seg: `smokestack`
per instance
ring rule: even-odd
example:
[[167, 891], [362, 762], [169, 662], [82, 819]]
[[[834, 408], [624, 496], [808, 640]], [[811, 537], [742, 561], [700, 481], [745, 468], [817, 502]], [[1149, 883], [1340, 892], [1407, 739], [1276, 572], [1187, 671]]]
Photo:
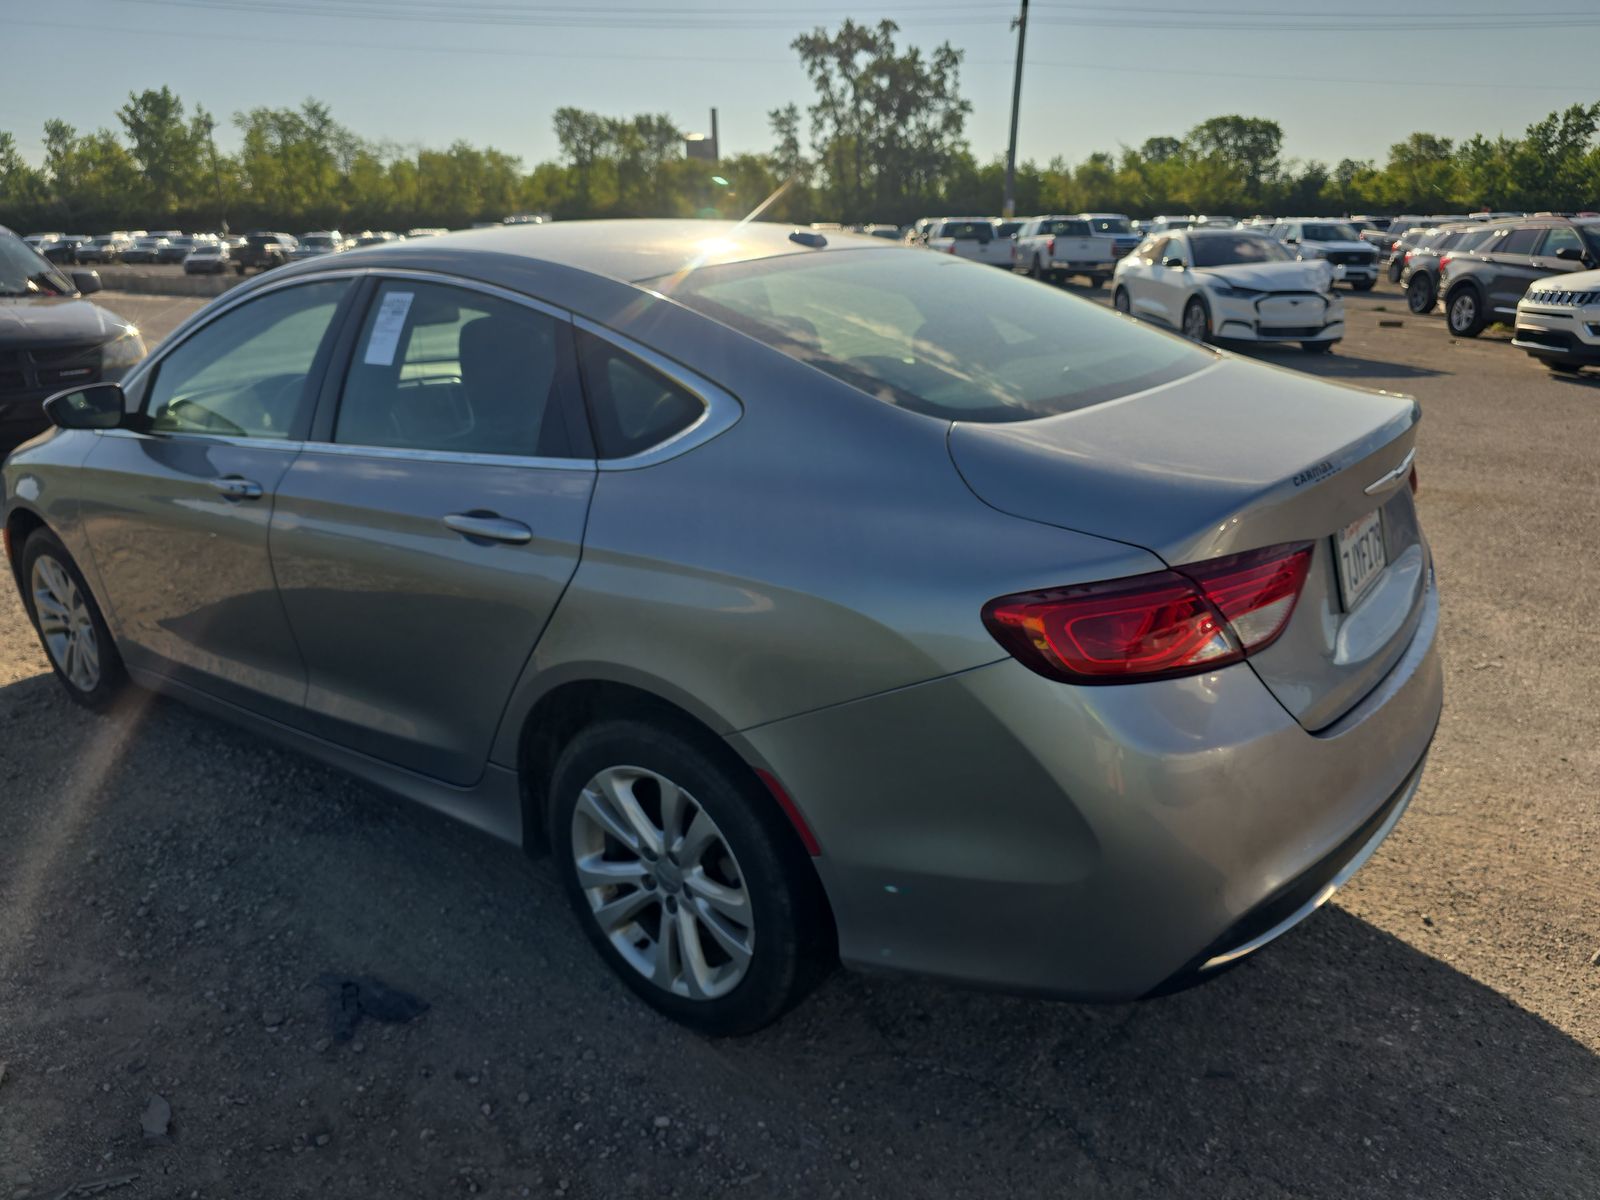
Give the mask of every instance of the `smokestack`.
[[711, 126], [712, 160], [715, 164], [720, 161], [720, 144], [718, 130], [718, 117], [717, 110], [714, 106], [711, 110]]

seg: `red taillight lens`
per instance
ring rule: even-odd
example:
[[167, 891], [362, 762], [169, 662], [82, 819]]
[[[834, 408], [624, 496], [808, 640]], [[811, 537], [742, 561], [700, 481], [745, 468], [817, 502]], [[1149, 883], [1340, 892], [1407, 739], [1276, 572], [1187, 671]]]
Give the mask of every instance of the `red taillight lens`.
[[1402, 263], [1409, 263], [1413, 256], [1413, 251], [1406, 251], [1402, 257]]
[[1451, 255], [1444, 255], [1440, 257], [1438, 265], [1438, 272], [1442, 275], [1453, 260]]
[[1052, 235], [1047, 242], [1047, 254], [1053, 258], [1055, 253], [1055, 248], [1056, 246], [1055, 239]]
[[1309, 545], [1280, 546], [1171, 570], [1107, 582], [1000, 597], [985, 606], [982, 616], [991, 634], [1024, 665], [1046, 677], [1078, 683], [1117, 683], [1193, 674], [1233, 663], [1271, 644], [1287, 625], [1307, 575], [1312, 551]]

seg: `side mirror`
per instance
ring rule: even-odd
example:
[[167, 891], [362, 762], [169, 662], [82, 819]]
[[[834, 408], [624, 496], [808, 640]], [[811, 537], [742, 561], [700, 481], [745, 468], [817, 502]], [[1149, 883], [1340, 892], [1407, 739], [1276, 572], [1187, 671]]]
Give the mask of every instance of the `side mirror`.
[[62, 429], [75, 430], [102, 430], [118, 428], [123, 424], [125, 408], [125, 396], [119, 384], [106, 382], [93, 384], [52, 394], [43, 403], [44, 411], [53, 424]]
[[1168, 268], [1183, 269], [1185, 265], [1184, 260], [1180, 257], [1169, 257], [1164, 259], [1162, 265]]
[[1299, 239], [1291, 236], [1283, 239], [1286, 244], [1291, 245], [1299, 245]]
[[1565, 246], [1557, 249], [1555, 257], [1562, 260], [1581, 262], [1585, 260], [1584, 252], [1577, 247]]
[[81, 294], [86, 295], [99, 292], [104, 288], [97, 270], [74, 270], [71, 274], [75, 286]]

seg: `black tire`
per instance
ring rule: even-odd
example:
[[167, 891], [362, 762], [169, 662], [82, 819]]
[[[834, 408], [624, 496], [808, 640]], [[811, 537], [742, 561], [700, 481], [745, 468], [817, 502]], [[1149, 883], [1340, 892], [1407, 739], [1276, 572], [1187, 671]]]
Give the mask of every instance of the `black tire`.
[[1446, 317], [1450, 332], [1457, 337], [1470, 338], [1478, 336], [1488, 323], [1481, 294], [1471, 285], [1463, 284], [1452, 290], [1446, 298]]
[[[111, 634], [96, 601], [75, 561], [57, 537], [46, 528], [39, 528], [29, 535], [23, 546], [20, 564], [24, 605], [56, 677], [74, 701], [94, 711], [106, 711], [113, 707], [128, 685], [127, 675]], [[48, 559], [63, 571], [76, 589], [90, 626], [97, 659], [95, 684], [88, 688], [73, 679], [58, 658], [41, 624], [33, 582], [35, 569], [41, 559]]]
[[[555, 865], [582, 927], [602, 957], [643, 1001], [680, 1023], [710, 1036], [740, 1036], [764, 1027], [795, 1005], [824, 977], [833, 959], [831, 924], [818, 881], [798, 839], [769, 794], [688, 731], [653, 721], [618, 717], [582, 729], [561, 752], [554, 767], [549, 791], [548, 832]], [[592, 904], [579, 882], [575, 845], [576, 813], [585, 788], [604, 771], [617, 768], [639, 769], [663, 777], [687, 792], [694, 806], [711, 819], [731, 856], [724, 859], [749, 898], [751, 953], [742, 977], [728, 993], [707, 999], [676, 994], [650, 980], [612, 942], [595, 917]], [[621, 933], [636, 947], [655, 944], [650, 931], [653, 910], [657, 938], [669, 903], [677, 905], [664, 875], [660, 882], [646, 876], [650, 896]], [[642, 791], [629, 792], [648, 811], [652, 782], [641, 779]], [[604, 898], [609, 901], [628, 896], [619, 888]], [[627, 848], [615, 840], [606, 842], [630, 858]], [[627, 884], [632, 891], [644, 895], [645, 888]]]
[[1397, 255], [1389, 264], [1387, 270], [1387, 278], [1390, 283], [1398, 284], [1403, 270], [1403, 261], [1401, 257]]
[[1418, 273], [1413, 275], [1406, 287], [1406, 298], [1409, 311], [1417, 315], [1424, 315], [1433, 309], [1437, 301], [1436, 291], [1430, 276]]
[[1037, 254], [1033, 256], [1028, 273], [1030, 277], [1041, 282], [1047, 282], [1047, 274], [1042, 265], [1042, 261]]
[[1565, 375], [1578, 375], [1581, 371], [1584, 364], [1577, 362], [1546, 359], [1546, 365], [1551, 371]]
[[1113, 306], [1119, 312], [1131, 315], [1131, 300], [1125, 287], [1119, 285], [1114, 289], [1113, 298]]
[[1352, 281], [1352, 287], [1355, 291], [1362, 292], [1366, 292], [1370, 291], [1375, 287], [1376, 279]]
[[1302, 342], [1301, 347], [1304, 352], [1315, 354], [1326, 354], [1331, 352], [1337, 343], [1337, 339], [1331, 340]]
[[[1212, 336], [1211, 317], [1203, 301], [1196, 297], [1192, 297], [1185, 306], [1180, 331], [1184, 336], [1201, 343], [1208, 342]], [[1197, 338], [1190, 331], [1198, 325], [1194, 315], [1197, 310], [1200, 315], [1200, 321], [1203, 321], [1203, 330]]]
[[1108, 277], [1103, 275], [1090, 275], [1088, 279], [1089, 286], [1094, 289], [1099, 289], [1103, 287], [1106, 282]]
[[246, 274], [246, 266], [242, 263], [237, 263], [235, 267], [236, 274], [242, 277]]

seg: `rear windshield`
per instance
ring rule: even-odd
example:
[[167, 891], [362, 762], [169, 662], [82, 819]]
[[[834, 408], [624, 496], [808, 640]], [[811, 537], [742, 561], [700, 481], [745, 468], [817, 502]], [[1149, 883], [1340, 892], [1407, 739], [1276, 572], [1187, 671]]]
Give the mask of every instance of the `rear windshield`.
[[1308, 223], [1303, 225], [1302, 234], [1305, 240], [1318, 241], [1358, 241], [1359, 236], [1353, 227], [1344, 223], [1332, 224], [1316, 224]]
[[1195, 268], [1270, 262], [1289, 261], [1292, 256], [1276, 241], [1265, 236], [1252, 234], [1222, 235], [1192, 234], [1190, 238]]
[[946, 222], [938, 235], [956, 240], [975, 240], [988, 241], [994, 238], [994, 227], [986, 222]]
[[1018, 221], [1005, 221], [994, 224], [995, 235], [1001, 238], [1007, 238], [1016, 234], [1021, 226], [1022, 222]]
[[1084, 220], [1068, 219], [1056, 219], [1042, 222], [1040, 232], [1048, 235], [1059, 236], [1088, 237], [1090, 232], [1090, 223]]
[[1012, 422], [1059, 414], [1107, 401], [1193, 373], [1214, 360], [1210, 353], [1176, 337], [1135, 324], [1096, 304], [1005, 272], [950, 256], [915, 251], [861, 250], [785, 256], [705, 268], [657, 281], [657, 287], [691, 308], [743, 332], [878, 399], [947, 421]]
[[1112, 218], [1099, 217], [1090, 219], [1089, 223], [1096, 233], [1127, 234], [1132, 231], [1128, 220], [1124, 218]]

